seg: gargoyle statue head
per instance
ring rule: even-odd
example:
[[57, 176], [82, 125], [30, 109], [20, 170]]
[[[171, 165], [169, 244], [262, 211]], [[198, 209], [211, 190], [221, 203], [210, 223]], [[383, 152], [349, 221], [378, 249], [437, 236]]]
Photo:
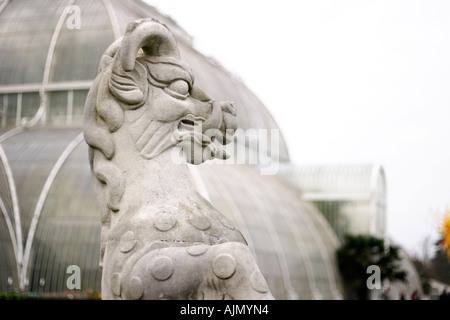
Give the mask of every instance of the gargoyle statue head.
[[85, 139], [92, 148], [100, 150], [106, 158], [111, 159], [115, 152], [115, 145], [112, 135], [124, 126], [131, 136], [136, 149], [143, 158], [152, 159], [168, 149], [177, 145], [183, 149], [189, 163], [198, 164], [213, 158], [225, 159], [229, 157], [222, 146], [229, 142], [237, 126], [235, 107], [231, 102], [219, 102], [212, 99], [194, 84], [194, 77], [190, 67], [181, 61], [177, 43], [170, 31], [163, 24], [151, 19], [142, 19], [128, 25], [125, 35], [114, 43], [107, 49], [100, 62], [100, 74], [89, 97], [85, 115]]

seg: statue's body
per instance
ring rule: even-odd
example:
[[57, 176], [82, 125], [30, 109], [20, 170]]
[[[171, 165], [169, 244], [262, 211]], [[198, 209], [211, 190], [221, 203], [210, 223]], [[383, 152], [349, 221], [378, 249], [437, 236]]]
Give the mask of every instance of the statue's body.
[[[101, 60], [100, 72], [91, 89], [86, 103], [84, 134], [90, 149], [90, 159], [96, 191], [102, 212], [101, 266], [103, 270], [102, 281], [102, 298], [107, 299], [267, 299], [273, 298], [243, 237], [230, 220], [222, 215], [196, 191], [185, 162], [199, 164], [209, 159], [227, 157], [222, 145], [230, 141], [230, 135], [236, 128], [236, 117], [233, 104], [214, 101], [194, 85], [194, 78], [188, 66], [181, 62], [176, 41], [166, 27], [154, 20], [145, 19], [130, 24], [124, 36], [109, 47]], [[183, 157], [184, 163], [179, 162], [179, 157]]]

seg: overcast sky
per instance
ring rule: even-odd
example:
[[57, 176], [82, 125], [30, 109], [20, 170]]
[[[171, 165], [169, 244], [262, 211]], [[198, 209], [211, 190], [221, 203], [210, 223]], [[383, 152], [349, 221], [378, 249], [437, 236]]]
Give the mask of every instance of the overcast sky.
[[275, 1], [237, 0], [220, 1], [216, 0], [146, 0], [172, 18], [194, 38], [194, 46], [203, 54], [214, 57], [227, 69], [242, 79], [267, 107], [278, 123], [287, 142], [292, 162], [300, 164], [338, 164], [381, 163], [386, 171], [388, 192], [388, 235], [412, 253], [422, 253], [421, 245], [426, 236], [437, 239], [439, 220], [450, 203], [450, 1], [413, 0], [363, 1], [319, 1], [279, 0]]

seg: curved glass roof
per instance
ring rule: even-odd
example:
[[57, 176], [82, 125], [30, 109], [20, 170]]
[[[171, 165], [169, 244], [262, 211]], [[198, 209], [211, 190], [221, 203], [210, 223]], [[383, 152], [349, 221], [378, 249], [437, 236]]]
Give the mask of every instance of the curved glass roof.
[[[79, 6], [83, 6], [82, 17], [82, 29], [68, 29], [65, 24], [58, 28], [58, 21], [72, 1], [12, 1], [0, 13], [0, 45], [2, 49], [0, 55], [0, 85], [11, 85], [37, 83], [42, 83], [46, 66], [50, 69], [48, 82], [74, 81], [95, 79], [98, 62], [104, 50], [114, 39], [108, 18], [104, 13], [104, 8], [101, 1], [77, 1]], [[47, 66], [47, 57], [51, 52], [53, 36], [57, 41], [54, 45], [54, 53]], [[74, 47], [73, 42], [79, 44]]]
[[[63, 292], [66, 285], [66, 268], [71, 265], [78, 265], [82, 271], [82, 282], [92, 289], [98, 288], [100, 284], [101, 272], [98, 266], [99, 257], [100, 225], [97, 205], [92, 184], [87, 155], [87, 147], [83, 140], [79, 129], [54, 129], [52, 130], [29, 130], [3, 141], [1, 145], [6, 157], [2, 158], [2, 169], [0, 177], [0, 197], [5, 204], [6, 211], [0, 219], [2, 249], [0, 255], [7, 255], [8, 264], [2, 268], [0, 285], [4, 292], [9, 276], [13, 281], [13, 286], [18, 287], [18, 278], [16, 274], [16, 261], [12, 247], [10, 230], [5, 230], [6, 219], [15, 221], [16, 212], [20, 219], [18, 224], [14, 224], [12, 229], [16, 239], [18, 234], [22, 233], [22, 248], [30, 247], [30, 251], [24, 250], [22, 261], [27, 267], [28, 290], [39, 292]], [[13, 185], [8, 179], [5, 168], [12, 173]], [[18, 207], [14, 209], [13, 198], [17, 199]], [[64, 160], [63, 166], [57, 165], [60, 160]]]
[[[123, 35], [128, 23], [144, 17], [156, 18], [168, 26], [177, 39], [182, 59], [192, 67], [198, 86], [217, 100], [232, 100], [238, 109], [238, 126], [242, 129], [279, 129], [272, 116], [254, 94], [239, 80], [215, 62], [203, 56], [192, 47], [191, 37], [185, 32], [170, 18], [159, 13], [157, 9], [137, 0], [104, 0], [100, 1], [82, 0], [16, 0], [5, 3], [0, 14], [0, 86], [0, 94], [7, 93], [39, 91], [43, 87], [46, 91], [83, 89], [88, 90], [97, 73], [99, 61], [106, 48], [117, 38]], [[72, 14], [67, 10], [71, 4], [80, 7], [81, 29], [72, 29], [67, 26], [67, 19]], [[281, 160], [287, 161], [289, 157], [285, 142], [281, 136], [278, 150], [271, 150], [278, 153]], [[39, 104], [39, 99], [34, 99], [34, 114]], [[78, 118], [75, 110], [74, 118]]]

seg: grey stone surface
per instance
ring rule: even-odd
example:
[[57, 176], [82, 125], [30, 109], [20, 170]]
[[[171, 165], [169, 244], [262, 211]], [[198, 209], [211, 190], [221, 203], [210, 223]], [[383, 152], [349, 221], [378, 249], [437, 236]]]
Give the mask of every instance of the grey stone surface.
[[89, 146], [89, 156], [95, 189], [101, 210], [102, 233], [101, 238], [102, 298], [110, 299], [273, 299], [243, 236], [230, 220], [224, 216], [196, 191], [185, 163], [199, 164], [213, 158], [223, 159], [228, 157], [222, 145], [230, 142], [237, 125], [235, 108], [232, 103], [215, 101], [195, 86], [192, 71], [181, 59], [175, 39], [166, 27], [155, 20], [144, 19], [129, 24], [124, 37], [111, 45], [100, 60], [100, 70], [87, 98], [84, 117], [84, 137]]

